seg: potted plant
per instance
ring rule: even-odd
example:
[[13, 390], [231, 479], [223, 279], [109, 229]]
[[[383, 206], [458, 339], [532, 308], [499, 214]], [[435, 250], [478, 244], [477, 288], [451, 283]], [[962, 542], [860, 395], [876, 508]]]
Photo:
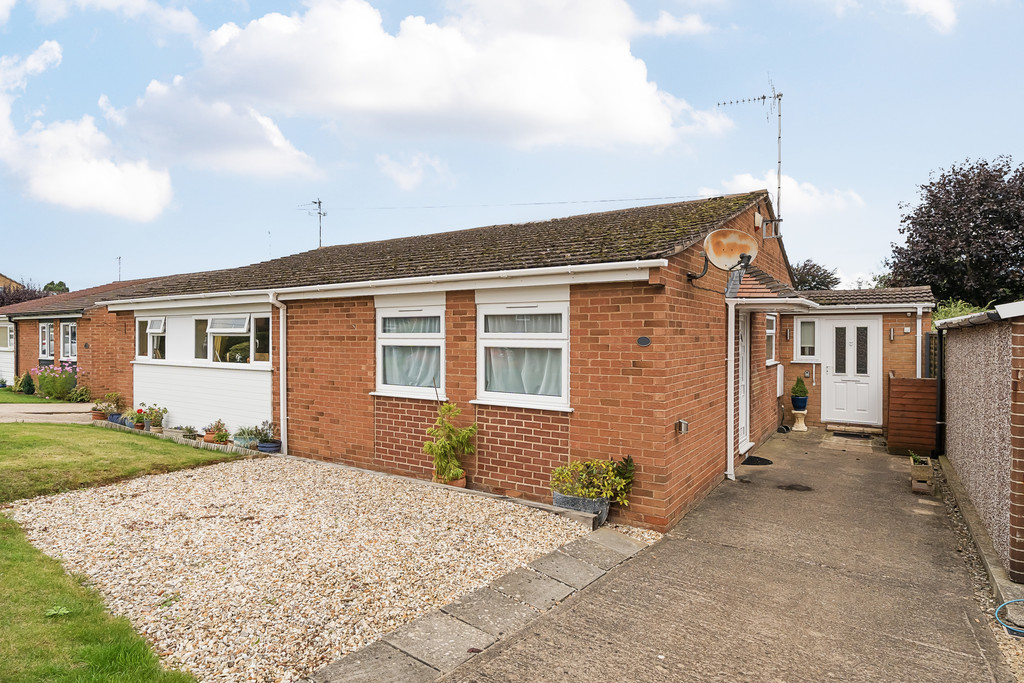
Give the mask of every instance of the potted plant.
[[109, 407], [107, 417], [108, 421], [115, 423], [119, 423], [124, 409], [124, 400], [119, 392], [110, 392], [105, 395], [102, 403]]
[[635, 471], [635, 465], [631, 456], [627, 456], [618, 462], [607, 460], [572, 461], [567, 464], [556, 468], [552, 471], [551, 484], [554, 505], [597, 515], [597, 526], [603, 524], [607, 518], [611, 502], [615, 502], [628, 507], [628, 498]]
[[806, 410], [809, 392], [804, 383], [802, 377], [798, 377], [791, 390], [791, 399], [793, 410]]
[[203, 441], [210, 443], [215, 442], [215, 438], [218, 433], [227, 431], [226, 424], [220, 419], [219, 418], [204, 428], [205, 433]]
[[138, 408], [134, 414], [132, 414], [131, 419], [134, 425], [134, 429], [144, 429], [146, 420], [146, 414], [144, 408]]
[[181, 429], [182, 433], [181, 437], [187, 440], [194, 441], [199, 438], [199, 434], [195, 427], [191, 426], [182, 426]]
[[465, 470], [461, 467], [460, 458], [474, 453], [475, 449], [472, 440], [477, 432], [477, 424], [459, 428], [453, 421], [461, 414], [461, 410], [453, 403], [445, 402], [439, 407], [438, 416], [433, 426], [427, 429], [427, 433], [433, 440], [424, 442], [423, 450], [433, 457], [434, 473], [434, 481], [465, 488], [466, 484]]
[[91, 420], [107, 420], [110, 413], [113, 412], [112, 406], [103, 402], [96, 402], [91, 409]]
[[214, 443], [222, 445], [227, 445], [229, 441], [230, 437], [229, 433], [225, 428], [216, 432], [214, 436]]
[[149, 430], [158, 433], [163, 433], [163, 422], [168, 410], [155, 404], [147, 406], [144, 402], [142, 405], [145, 409], [147, 418], [149, 422]]
[[240, 427], [234, 434], [234, 445], [245, 448], [256, 450], [259, 439], [262, 435], [262, 431], [260, 427], [256, 426], [250, 427]]
[[0, 376], [0, 388], [6, 388], [7, 386], [7, 379], [2, 376]]
[[934, 471], [932, 467], [930, 458], [926, 456], [919, 456], [913, 451], [909, 451], [911, 463], [911, 483], [912, 491], [931, 493], [932, 490]]
[[257, 442], [257, 448], [260, 452], [267, 453], [280, 453], [282, 444], [281, 440], [277, 436], [278, 432], [276, 423], [269, 421], [265, 421], [258, 427]]

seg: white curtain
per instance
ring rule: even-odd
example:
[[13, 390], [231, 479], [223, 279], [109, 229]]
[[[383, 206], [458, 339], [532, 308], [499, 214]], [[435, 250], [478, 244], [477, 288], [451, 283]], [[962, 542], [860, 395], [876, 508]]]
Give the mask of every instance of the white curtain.
[[388, 385], [423, 387], [440, 387], [440, 349], [436, 346], [385, 346], [383, 348], [383, 384]]
[[551, 396], [561, 396], [562, 380], [562, 350], [558, 348], [525, 348], [487, 347], [485, 351], [485, 390], [496, 392]]
[[430, 316], [426, 317], [385, 317], [382, 321], [382, 328], [381, 332], [387, 334], [428, 334], [432, 333], [436, 334], [440, 333], [440, 318], [437, 316]]
[[485, 332], [502, 334], [517, 333], [521, 334], [540, 333], [560, 333], [562, 329], [562, 316], [559, 312], [552, 314], [523, 314], [485, 315]]

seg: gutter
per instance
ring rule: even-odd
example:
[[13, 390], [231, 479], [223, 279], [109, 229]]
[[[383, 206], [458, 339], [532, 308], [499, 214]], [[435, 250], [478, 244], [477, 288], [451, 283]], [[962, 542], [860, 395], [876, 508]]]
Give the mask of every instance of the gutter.
[[492, 271], [478, 271], [463, 273], [360, 281], [344, 283], [201, 293], [197, 294], [172, 295], [115, 300], [99, 302], [95, 305], [118, 305], [185, 300], [200, 300], [218, 297], [265, 296], [300, 298], [302, 294], [324, 292], [341, 292], [360, 289], [381, 289], [392, 286], [433, 285], [485, 279], [518, 279], [550, 275], [565, 275], [633, 269], [637, 270], [666, 267], [669, 261], [664, 258], [619, 262], [613, 262]]
[[279, 310], [279, 413], [281, 444], [281, 453], [288, 454], [288, 425], [287, 402], [287, 341], [286, 324], [287, 306], [278, 300], [276, 292], [270, 292], [269, 297], [270, 304]]

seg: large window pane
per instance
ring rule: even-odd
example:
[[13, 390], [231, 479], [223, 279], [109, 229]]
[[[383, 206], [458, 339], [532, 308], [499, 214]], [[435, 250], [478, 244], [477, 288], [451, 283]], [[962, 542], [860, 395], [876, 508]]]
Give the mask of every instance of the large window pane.
[[166, 359], [166, 335], [151, 335], [151, 358], [156, 359]]
[[801, 321], [800, 326], [800, 356], [814, 357], [816, 353], [815, 335], [816, 325], [814, 321]]
[[213, 362], [244, 363], [249, 362], [250, 348], [249, 335], [240, 336], [232, 335], [213, 335]]
[[137, 356], [144, 357], [149, 355], [148, 344], [148, 321], [144, 320], [137, 320]]
[[254, 345], [253, 356], [253, 361], [270, 361], [270, 318], [263, 317], [261, 318], [253, 318]]
[[382, 318], [382, 327], [381, 332], [387, 334], [419, 334], [440, 333], [440, 316], [427, 316], [425, 317], [386, 317]]
[[440, 387], [440, 349], [436, 346], [383, 346], [383, 384], [395, 386], [428, 387]]
[[[485, 391], [494, 392], [549, 396], [560, 396], [562, 392], [562, 349], [489, 347], [484, 350], [485, 362]], [[515, 316], [492, 316], [496, 317], [517, 317]]]
[[856, 360], [857, 374], [867, 374], [868, 370], [867, 367], [868, 351], [867, 347], [868, 343], [868, 327], [856, 327]]
[[204, 360], [208, 358], [208, 337], [207, 333], [208, 325], [208, 321], [204, 319], [194, 321], [194, 358]]
[[846, 374], [846, 327], [835, 327], [835, 372], [838, 374]]
[[489, 333], [516, 334], [539, 333], [560, 333], [562, 329], [562, 313], [552, 314], [512, 314], [484, 315], [484, 332]]

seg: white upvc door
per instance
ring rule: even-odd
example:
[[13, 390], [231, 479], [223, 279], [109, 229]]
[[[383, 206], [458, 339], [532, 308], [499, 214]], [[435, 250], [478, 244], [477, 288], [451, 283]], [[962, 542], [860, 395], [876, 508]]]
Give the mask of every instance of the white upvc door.
[[881, 321], [879, 317], [865, 318], [824, 320], [823, 372], [822, 391], [822, 421], [882, 425], [882, 402]]
[[738, 446], [740, 454], [746, 452], [752, 445], [749, 436], [750, 411], [749, 396], [750, 374], [750, 355], [749, 314], [740, 313], [738, 323], [738, 384], [737, 389], [738, 411]]

